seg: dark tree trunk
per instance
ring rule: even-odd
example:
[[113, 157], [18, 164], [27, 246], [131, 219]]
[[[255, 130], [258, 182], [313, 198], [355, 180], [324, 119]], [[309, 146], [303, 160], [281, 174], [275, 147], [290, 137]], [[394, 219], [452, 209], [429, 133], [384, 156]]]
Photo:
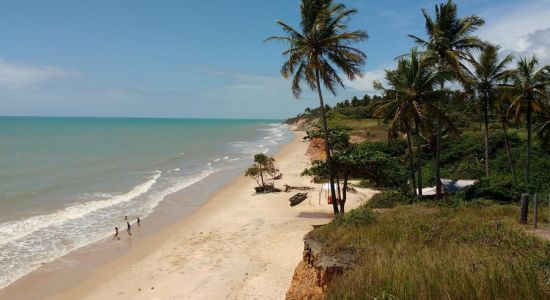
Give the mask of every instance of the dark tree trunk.
[[413, 190], [413, 195], [416, 196], [417, 194], [416, 180], [414, 166], [413, 157], [412, 144], [410, 130], [409, 128], [407, 131], [407, 143], [409, 154], [409, 163], [410, 173]]
[[329, 182], [331, 192], [331, 196], [333, 200], [333, 210], [336, 217], [339, 212], [338, 208], [338, 204], [336, 200], [336, 195], [334, 181], [334, 173], [330, 149], [328, 129], [325, 113], [325, 110], [323, 98], [321, 90], [319, 75], [319, 69], [316, 72], [316, 82], [319, 99], [322, 124], [325, 143], [325, 148], [327, 159], [328, 166], [329, 170]]
[[507, 127], [506, 120], [505, 117], [502, 121], [503, 131], [504, 137], [505, 149], [507, 154], [508, 162], [511, 172], [513, 176], [513, 180], [514, 186], [517, 186], [517, 179], [515, 167], [515, 162], [512, 157], [510, 151], [510, 149], [507, 137]]
[[[418, 196], [422, 196], [423, 181], [422, 178], [422, 153], [420, 145], [417, 145], [417, 171], [418, 177], [417, 175], [418, 183]], [[417, 123], [416, 121], [415, 126], [416, 133], [418, 137], [420, 136], [419, 132], [419, 128], [418, 121]]]
[[436, 144], [435, 159], [435, 169], [436, 191], [436, 199], [440, 199], [442, 194], [442, 190], [440, 174], [440, 163], [441, 141], [441, 119], [438, 115], [437, 122]]
[[264, 179], [263, 178], [263, 174], [262, 169], [260, 164], [260, 170], [261, 186], [264, 187], [265, 187]]
[[346, 175], [344, 176], [343, 185], [343, 189], [342, 198], [340, 202], [340, 214], [344, 214], [345, 210], [345, 205], [347, 198], [347, 197], [348, 177], [350, 176]]
[[531, 124], [532, 126], [531, 113], [531, 100], [532, 99], [528, 98], [527, 105], [526, 120], [527, 118], [527, 143], [526, 154], [525, 173], [525, 177], [526, 193], [530, 194], [529, 193], [529, 181], [530, 169], [531, 147], [531, 136], [532, 132]]
[[342, 199], [341, 191], [340, 178], [338, 177], [334, 178], [336, 179], [337, 187], [337, 193], [338, 199]]
[[485, 95], [484, 98], [484, 134], [485, 154], [485, 171], [487, 178], [490, 174], [489, 155], [489, 140], [488, 119], [489, 103], [488, 99]]
[[[439, 115], [437, 118], [436, 148], [435, 159], [435, 164], [436, 194], [436, 198], [439, 199], [441, 198], [442, 192], [440, 173], [440, 163], [441, 141], [441, 118]], [[441, 91], [442, 89], [443, 91], [445, 82], [443, 82], [445, 81], [441, 82]]]
[[520, 213], [519, 222], [522, 224], [526, 224], [527, 222], [528, 216], [529, 198], [529, 194], [525, 194], [525, 193], [521, 195], [520, 206]]

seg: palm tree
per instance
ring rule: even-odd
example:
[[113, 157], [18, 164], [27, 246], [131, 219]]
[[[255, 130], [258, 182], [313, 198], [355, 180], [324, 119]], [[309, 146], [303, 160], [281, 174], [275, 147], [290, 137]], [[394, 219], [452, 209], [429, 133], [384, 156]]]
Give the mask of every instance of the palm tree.
[[[375, 89], [383, 92], [385, 99], [378, 102], [378, 107], [374, 113], [377, 116], [382, 116], [389, 125], [389, 136], [395, 136], [397, 131], [402, 131], [406, 134], [409, 154], [409, 167], [415, 196], [417, 191], [414, 169], [411, 133], [413, 125], [418, 136], [421, 131], [430, 128], [425, 113], [430, 112], [440, 113], [431, 102], [445, 97], [445, 91], [438, 88], [441, 81], [447, 80], [450, 74], [437, 67], [433, 55], [419, 52], [416, 48], [412, 48], [408, 55], [398, 58], [398, 65], [396, 70], [386, 71], [385, 79], [390, 87], [386, 88], [377, 80], [374, 84]], [[421, 151], [418, 151], [418, 192], [422, 197], [422, 168]]]
[[[428, 36], [426, 40], [413, 35], [409, 35], [416, 43], [433, 52], [438, 57], [440, 68], [451, 69], [455, 71], [458, 78], [463, 78], [465, 68], [463, 61], [468, 59], [472, 50], [480, 50], [484, 47], [485, 43], [471, 34], [484, 24], [484, 20], [474, 15], [466, 17], [459, 18], [457, 14], [457, 5], [451, 0], [435, 6], [435, 21], [424, 8], [422, 11], [425, 21], [426, 32]], [[440, 164], [441, 135], [442, 119], [438, 117], [437, 124], [435, 158], [436, 185], [437, 197], [441, 197]], [[445, 81], [442, 81], [440, 86], [443, 89]]]
[[506, 69], [506, 65], [510, 63], [513, 59], [513, 55], [508, 55], [499, 61], [498, 52], [499, 46], [487, 45], [479, 56], [477, 60], [472, 58], [470, 61], [473, 70], [466, 75], [466, 80], [469, 86], [473, 89], [481, 103], [483, 113], [484, 131], [485, 157], [485, 170], [486, 176], [490, 176], [489, 153], [488, 118], [490, 108], [494, 101], [499, 88], [499, 84], [503, 82], [509, 76], [510, 71]]
[[550, 66], [539, 67], [538, 59], [534, 56], [530, 58], [524, 57], [518, 61], [516, 70], [511, 75], [511, 84], [506, 87], [514, 97], [507, 113], [514, 113], [516, 123], [519, 123], [521, 115], [524, 111], [526, 116], [527, 138], [526, 152], [525, 173], [525, 183], [526, 193], [529, 193], [529, 183], [531, 150], [532, 122], [532, 113], [540, 110], [541, 100], [547, 98], [546, 90], [550, 84]]
[[[331, 195], [333, 199], [337, 199], [334, 184], [334, 171], [332, 167], [330, 146], [328, 138], [328, 129], [325, 114], [325, 106], [322, 93], [321, 82], [332, 94], [336, 94], [335, 89], [337, 85], [344, 86], [337, 69], [344, 73], [350, 81], [361, 75], [360, 67], [364, 64], [366, 56], [363, 52], [353, 47], [355, 43], [366, 40], [368, 36], [366, 32], [362, 30], [348, 31], [348, 22], [351, 16], [356, 13], [356, 9], [349, 9], [343, 4], [335, 3], [331, 0], [302, 0], [300, 8], [301, 14], [300, 31], [293, 28], [280, 20], [276, 21], [282, 28], [286, 35], [270, 37], [266, 40], [277, 40], [285, 42], [289, 47], [283, 54], [287, 57], [287, 61], [282, 65], [281, 72], [284, 78], [288, 79], [292, 76], [292, 92], [298, 98], [302, 91], [301, 85], [303, 81], [312, 89], [317, 89], [319, 99], [321, 118], [328, 164]], [[333, 201], [334, 214], [338, 213], [337, 201]]]

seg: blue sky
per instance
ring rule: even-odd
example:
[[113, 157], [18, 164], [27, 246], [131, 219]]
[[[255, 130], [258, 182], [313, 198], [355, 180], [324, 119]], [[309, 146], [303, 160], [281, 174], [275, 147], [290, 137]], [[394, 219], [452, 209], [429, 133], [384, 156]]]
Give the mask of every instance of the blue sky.
[[[279, 18], [292, 25], [298, 25], [299, 0], [262, 1], [258, 0], [166, 1], [56, 1], [19, 1], [2, 1], [0, 20], [0, 115], [169, 117], [266, 118], [285, 118], [317, 104], [316, 96], [308, 91], [298, 100], [291, 95], [289, 82], [280, 77], [283, 44], [262, 42], [266, 37], [282, 33], [274, 21]], [[354, 82], [346, 82], [346, 88], [339, 91], [336, 97], [327, 94], [329, 104], [354, 95], [370, 94], [372, 80], [382, 78], [384, 69], [393, 67], [393, 58], [405, 52], [413, 45], [406, 33], [423, 34], [423, 20], [419, 9], [426, 8], [431, 12], [438, 1], [408, 1], [350, 0], [343, 3], [359, 10], [349, 26], [368, 30], [369, 40], [357, 46], [368, 54], [364, 77]], [[550, 63], [550, 0], [463, 0], [458, 2], [460, 15], [476, 14], [485, 18], [488, 24], [478, 33], [483, 38], [502, 45], [505, 51], [522, 55], [536, 53], [543, 62]]]

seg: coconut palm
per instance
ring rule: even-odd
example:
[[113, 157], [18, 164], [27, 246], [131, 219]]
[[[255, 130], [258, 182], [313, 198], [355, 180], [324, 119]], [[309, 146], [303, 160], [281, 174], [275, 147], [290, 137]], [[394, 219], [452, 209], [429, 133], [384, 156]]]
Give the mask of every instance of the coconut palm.
[[[335, 3], [331, 0], [302, 0], [300, 8], [301, 12], [300, 31], [281, 21], [277, 21], [285, 33], [285, 36], [276, 36], [266, 39], [283, 41], [289, 48], [282, 53], [288, 58], [281, 68], [282, 76], [287, 79], [292, 78], [292, 92], [298, 98], [302, 92], [301, 83], [305, 82], [311, 89], [316, 89], [319, 98], [322, 126], [324, 134], [325, 146], [329, 168], [329, 178], [332, 199], [336, 199], [334, 184], [334, 173], [332, 169], [331, 154], [321, 84], [333, 94], [335, 94], [337, 85], [343, 87], [343, 82], [339, 74], [339, 69], [350, 81], [361, 75], [360, 67], [364, 64], [367, 55], [352, 46], [356, 43], [365, 40], [369, 37], [366, 32], [362, 30], [348, 31], [348, 22], [351, 16], [356, 13], [356, 9], [349, 9], [343, 4]], [[338, 213], [337, 201], [333, 201], [334, 214]]]
[[510, 75], [510, 71], [505, 68], [513, 59], [513, 55], [507, 55], [500, 61], [498, 55], [499, 46], [487, 45], [483, 50], [477, 59], [471, 58], [470, 63], [473, 71], [467, 73], [466, 78], [468, 85], [472, 88], [480, 102], [483, 113], [484, 131], [485, 157], [485, 172], [488, 177], [490, 173], [489, 156], [489, 146], [488, 123], [490, 107], [494, 102], [501, 84]]
[[[457, 14], [457, 6], [453, 1], [449, 0], [446, 2], [435, 6], [435, 21], [424, 8], [422, 11], [425, 21], [426, 32], [428, 37], [426, 40], [413, 35], [409, 35], [416, 43], [430, 50], [438, 57], [440, 68], [451, 69], [455, 71], [458, 78], [463, 78], [465, 68], [463, 61], [469, 59], [471, 51], [480, 50], [486, 45], [478, 38], [471, 34], [484, 24], [484, 20], [474, 15], [465, 17], [459, 18]], [[437, 123], [435, 158], [436, 185], [437, 197], [441, 197], [440, 165], [441, 133], [442, 119], [438, 118]], [[441, 82], [442, 89], [445, 82]]]
[[543, 99], [547, 98], [546, 90], [550, 84], [550, 66], [546, 66], [540, 67], [537, 58], [534, 56], [530, 58], [524, 57], [518, 61], [516, 69], [511, 75], [511, 84], [506, 85], [508, 91], [514, 98], [508, 110], [509, 114], [513, 113], [517, 124], [518, 123], [522, 113], [525, 113], [527, 133], [526, 158], [524, 175], [526, 188], [526, 192], [529, 193], [529, 183], [531, 150], [532, 122], [532, 113], [540, 110]]
[[[398, 65], [396, 70], [386, 70], [385, 78], [388, 83], [387, 89], [379, 82], [374, 83], [374, 88], [384, 93], [385, 99], [378, 102], [378, 106], [374, 114], [383, 117], [388, 124], [390, 137], [395, 136], [397, 131], [401, 131], [406, 134], [409, 154], [409, 166], [415, 196], [417, 191], [414, 170], [412, 143], [411, 137], [413, 126], [418, 136], [421, 131], [429, 129], [429, 124], [425, 114], [429, 112], [437, 114], [442, 114], [432, 103], [444, 97], [446, 92], [438, 88], [440, 82], [448, 79], [451, 74], [437, 67], [433, 54], [419, 52], [416, 48], [412, 48], [408, 54], [398, 58]], [[422, 196], [422, 170], [421, 151], [418, 151], [418, 193]]]

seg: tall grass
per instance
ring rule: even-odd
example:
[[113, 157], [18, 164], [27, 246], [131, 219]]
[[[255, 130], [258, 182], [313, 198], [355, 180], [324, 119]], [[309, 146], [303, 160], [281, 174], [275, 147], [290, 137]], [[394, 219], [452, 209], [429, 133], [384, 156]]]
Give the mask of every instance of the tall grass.
[[326, 251], [330, 253], [346, 252], [354, 255], [357, 262], [356, 268], [346, 273], [331, 284], [325, 295], [328, 299], [550, 299], [550, 244], [539, 240], [527, 234], [516, 223], [518, 208], [511, 205], [492, 205], [484, 207], [429, 207], [424, 204], [413, 204], [375, 213], [375, 219], [361, 224], [354, 222], [335, 222], [314, 231], [312, 236], [326, 245]]

